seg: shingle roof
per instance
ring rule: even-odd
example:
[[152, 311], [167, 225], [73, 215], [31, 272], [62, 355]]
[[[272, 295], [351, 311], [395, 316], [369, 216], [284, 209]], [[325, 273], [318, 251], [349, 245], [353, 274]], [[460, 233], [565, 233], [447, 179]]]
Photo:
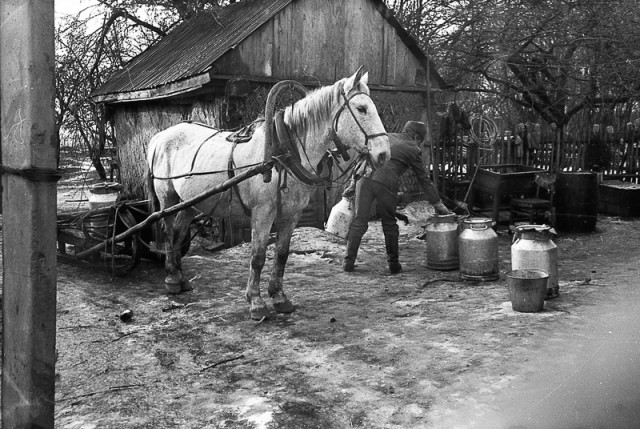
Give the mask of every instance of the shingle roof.
[[[154, 89], [201, 75], [207, 72], [220, 57], [240, 43], [257, 29], [294, 0], [244, 0], [223, 8], [217, 13], [201, 13], [177, 26], [173, 31], [129, 62], [123, 69], [113, 74], [104, 85], [92, 93], [92, 97], [99, 99], [110, 94], [124, 93]], [[410, 50], [421, 60], [428, 60], [415, 41], [398, 22], [382, 0], [373, 0], [386, 20], [394, 27]], [[432, 66], [432, 73], [441, 81], [440, 77]]]
[[205, 73], [217, 59], [240, 42], [293, 0], [254, 0], [235, 3], [224, 8], [216, 14], [206, 12], [180, 24], [173, 31], [136, 57], [121, 70], [112, 75], [105, 84], [91, 95], [95, 96], [153, 88]]

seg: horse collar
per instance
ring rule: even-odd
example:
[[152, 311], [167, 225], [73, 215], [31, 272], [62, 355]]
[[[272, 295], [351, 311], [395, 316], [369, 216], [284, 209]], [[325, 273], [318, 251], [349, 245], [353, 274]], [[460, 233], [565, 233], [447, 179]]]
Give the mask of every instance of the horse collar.
[[315, 186], [326, 185], [325, 180], [315, 174], [308, 171], [302, 166], [300, 153], [297, 146], [291, 137], [289, 129], [284, 121], [284, 111], [281, 110], [276, 113], [274, 118], [275, 132], [278, 141], [276, 153], [278, 154], [277, 161], [289, 172], [300, 181], [305, 184], [311, 186]]

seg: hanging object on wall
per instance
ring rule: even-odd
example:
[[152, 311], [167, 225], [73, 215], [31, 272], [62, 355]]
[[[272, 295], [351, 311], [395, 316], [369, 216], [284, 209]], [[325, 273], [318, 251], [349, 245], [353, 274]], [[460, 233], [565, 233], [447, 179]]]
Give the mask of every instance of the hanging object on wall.
[[232, 78], [225, 83], [225, 97], [224, 101], [225, 105], [225, 115], [224, 119], [227, 127], [233, 129], [245, 124], [245, 112], [246, 114], [245, 101], [246, 97], [251, 93], [251, 84], [246, 78]]

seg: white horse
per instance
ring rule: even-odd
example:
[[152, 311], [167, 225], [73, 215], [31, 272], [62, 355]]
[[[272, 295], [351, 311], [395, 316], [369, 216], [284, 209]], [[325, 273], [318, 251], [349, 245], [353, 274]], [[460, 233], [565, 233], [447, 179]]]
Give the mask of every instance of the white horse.
[[[194, 217], [199, 212], [220, 216], [250, 214], [252, 227], [250, 269], [245, 295], [250, 305], [251, 318], [259, 320], [270, 315], [269, 310], [261, 296], [260, 279], [265, 260], [269, 235], [274, 223], [277, 235], [273, 267], [268, 289], [275, 312], [291, 313], [296, 309], [283, 292], [283, 279], [292, 234], [315, 186], [295, 176], [290, 168], [278, 168], [274, 166], [273, 173], [279, 179], [266, 182], [261, 176], [254, 176], [241, 182], [228, 191], [216, 194], [193, 207], [181, 211], [160, 221], [165, 242], [156, 244], [165, 251], [166, 289], [171, 294], [191, 289], [181, 270], [181, 247]], [[384, 164], [390, 157], [389, 141], [375, 105], [369, 95], [368, 74], [359, 70], [354, 75], [313, 91], [284, 110], [283, 120], [279, 122], [278, 136], [283, 128], [290, 137], [289, 146], [298, 153], [298, 168], [313, 174], [326, 152], [336, 146], [356, 152], [358, 157], [367, 161], [374, 168]], [[149, 186], [149, 197], [163, 209], [187, 200], [229, 179], [238, 170], [245, 170], [264, 161], [266, 129], [263, 122], [256, 124], [252, 137], [244, 143], [232, 143], [226, 139], [231, 133], [192, 123], [180, 123], [153, 136], [148, 148]], [[283, 192], [283, 182], [287, 188]]]

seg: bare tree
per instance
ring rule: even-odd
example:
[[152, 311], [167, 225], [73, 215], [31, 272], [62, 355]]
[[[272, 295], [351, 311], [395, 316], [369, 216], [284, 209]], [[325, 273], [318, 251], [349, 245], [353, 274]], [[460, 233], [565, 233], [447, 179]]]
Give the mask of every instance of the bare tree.
[[[520, 116], [534, 115], [557, 127], [560, 143], [564, 135], [561, 131], [575, 116], [584, 111], [632, 104], [636, 105], [640, 91], [640, 70], [637, 66], [640, 60], [640, 28], [637, 24], [640, 19], [640, 11], [635, 0], [619, 0], [607, 2], [584, 0], [484, 0], [428, 1], [425, 5], [415, 0], [398, 0], [387, 2], [398, 11], [399, 17], [439, 64], [441, 73], [457, 92], [476, 95], [483, 108], [490, 110], [505, 103]], [[421, 25], [411, 25], [419, 20]]]
[[81, 14], [60, 19], [56, 24], [56, 128], [60, 141], [67, 144], [69, 140], [80, 143], [84, 147], [100, 177], [106, 181], [107, 173], [100, 159], [107, 145], [116, 145], [113, 136], [106, 124], [104, 108], [93, 103], [90, 98], [91, 93], [102, 85], [111, 74], [165, 35], [177, 24], [202, 11], [213, 12], [229, 1], [183, 0], [100, 0], [100, 4], [85, 9]]

